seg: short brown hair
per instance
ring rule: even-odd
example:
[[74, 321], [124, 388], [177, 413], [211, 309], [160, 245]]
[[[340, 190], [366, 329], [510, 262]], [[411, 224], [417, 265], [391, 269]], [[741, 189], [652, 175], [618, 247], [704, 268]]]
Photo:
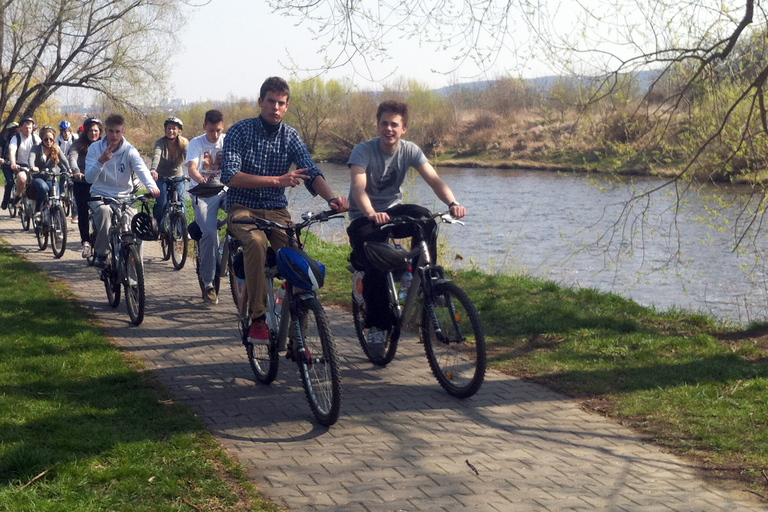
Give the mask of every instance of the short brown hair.
[[105, 127], [124, 126], [125, 124], [125, 117], [120, 114], [111, 114], [106, 118], [105, 123]]
[[268, 92], [273, 92], [279, 95], [286, 95], [288, 100], [290, 97], [290, 88], [287, 82], [283, 79], [279, 77], [274, 76], [266, 79], [261, 87], [259, 99], [264, 99]]
[[214, 124], [223, 123], [223, 115], [220, 111], [215, 109], [211, 109], [205, 113], [204, 124]]
[[379, 106], [376, 115], [377, 123], [381, 121], [381, 116], [385, 113], [389, 113], [401, 115], [403, 120], [403, 126], [407, 128], [408, 122], [408, 107], [406, 103], [397, 101], [383, 101]]

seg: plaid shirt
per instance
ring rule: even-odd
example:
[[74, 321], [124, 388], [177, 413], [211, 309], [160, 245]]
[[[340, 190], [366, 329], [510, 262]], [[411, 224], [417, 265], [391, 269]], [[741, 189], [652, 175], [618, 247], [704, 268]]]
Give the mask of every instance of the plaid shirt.
[[[323, 174], [313, 161], [306, 146], [295, 129], [282, 123], [276, 132], [270, 136], [264, 130], [262, 119], [258, 117], [244, 120], [235, 124], [227, 131], [222, 153], [222, 168], [221, 181], [227, 186], [236, 172], [265, 176], [281, 176], [288, 172], [293, 163], [297, 169], [306, 168], [311, 179], [305, 180], [305, 185], [312, 195], [317, 195], [312, 186], [312, 179]], [[273, 210], [287, 207], [287, 199], [283, 187], [249, 188], [230, 187], [227, 196], [228, 207], [238, 203], [249, 208]]]

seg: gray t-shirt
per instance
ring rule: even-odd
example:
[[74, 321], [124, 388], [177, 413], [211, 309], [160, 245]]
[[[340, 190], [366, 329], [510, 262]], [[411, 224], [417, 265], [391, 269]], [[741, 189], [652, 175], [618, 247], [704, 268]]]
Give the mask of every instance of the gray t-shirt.
[[[411, 141], [399, 140], [398, 148], [392, 155], [381, 150], [378, 137], [367, 141], [356, 145], [352, 152], [348, 162], [348, 166], [357, 165], [366, 169], [366, 191], [376, 212], [381, 212], [401, 202], [403, 195], [401, 187], [410, 167], [418, 168], [429, 161], [418, 146]], [[364, 216], [362, 212], [357, 206], [350, 190], [349, 196], [350, 208], [348, 214], [351, 221]]]

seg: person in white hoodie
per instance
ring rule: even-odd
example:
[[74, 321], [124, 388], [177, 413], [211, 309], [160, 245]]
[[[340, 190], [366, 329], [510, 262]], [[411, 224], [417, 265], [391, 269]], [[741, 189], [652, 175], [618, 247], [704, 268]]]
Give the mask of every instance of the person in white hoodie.
[[[160, 191], [138, 151], [124, 138], [125, 130], [125, 118], [119, 114], [112, 114], [105, 120], [106, 136], [89, 147], [86, 161], [85, 180], [92, 184], [90, 194], [92, 200], [101, 197], [126, 198], [132, 194], [134, 183], [132, 177], [134, 172], [153, 197], [158, 198]], [[95, 255], [94, 266], [98, 271], [105, 268], [108, 249], [108, 232], [111, 226], [110, 207], [99, 200], [93, 200], [88, 203], [93, 217], [96, 234], [94, 246]]]

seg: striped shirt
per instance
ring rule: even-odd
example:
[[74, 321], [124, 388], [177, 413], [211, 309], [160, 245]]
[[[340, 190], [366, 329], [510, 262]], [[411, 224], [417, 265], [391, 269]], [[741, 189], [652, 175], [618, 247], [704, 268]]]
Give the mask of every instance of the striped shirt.
[[[323, 176], [312, 159], [306, 146], [296, 130], [281, 122], [276, 132], [270, 135], [265, 131], [262, 119], [258, 117], [244, 120], [235, 124], [227, 131], [222, 152], [222, 169], [221, 180], [226, 186], [237, 172], [263, 176], [281, 176], [288, 172], [293, 163], [297, 169], [306, 169], [310, 179], [305, 180], [305, 185], [312, 195], [316, 195], [311, 183], [318, 176]], [[273, 210], [287, 207], [287, 200], [284, 187], [240, 188], [230, 186], [227, 199], [229, 208], [234, 204], [240, 204], [249, 208]]]

